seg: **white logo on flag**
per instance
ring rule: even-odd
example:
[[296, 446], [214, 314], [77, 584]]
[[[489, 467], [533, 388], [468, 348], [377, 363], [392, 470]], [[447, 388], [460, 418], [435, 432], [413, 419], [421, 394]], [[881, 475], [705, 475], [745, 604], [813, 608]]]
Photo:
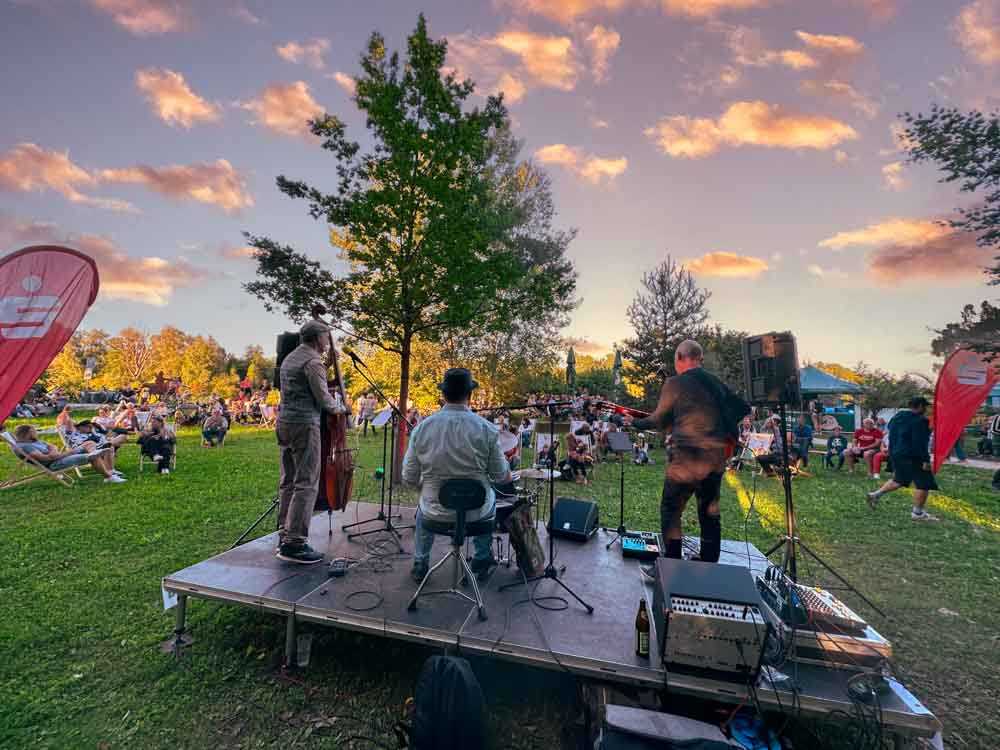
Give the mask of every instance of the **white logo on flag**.
[[33, 295], [42, 287], [42, 280], [36, 276], [27, 276], [21, 283], [22, 288], [33, 296], [0, 297], [0, 336], [9, 339], [18, 339], [41, 338], [47, 334], [61, 307], [61, 302], [58, 296], [44, 295]]
[[987, 378], [987, 370], [986, 365], [980, 362], [971, 362], [960, 365], [957, 375], [957, 382], [962, 385], [977, 386], [985, 386]]

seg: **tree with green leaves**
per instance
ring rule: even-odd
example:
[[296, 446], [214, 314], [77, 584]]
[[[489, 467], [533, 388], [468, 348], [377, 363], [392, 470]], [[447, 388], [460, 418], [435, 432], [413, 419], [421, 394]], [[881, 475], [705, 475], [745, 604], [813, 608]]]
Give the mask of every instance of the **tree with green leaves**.
[[711, 293], [698, 286], [692, 274], [668, 256], [657, 267], [643, 275], [642, 284], [627, 312], [629, 320], [634, 330], [634, 336], [624, 342], [624, 352], [629, 361], [631, 372], [647, 384], [647, 400], [655, 400], [658, 394], [658, 371], [670, 376], [674, 374], [674, 353], [678, 344], [688, 338], [694, 338], [702, 331], [708, 317], [707, 303]]
[[723, 329], [721, 325], [708, 326], [702, 333], [694, 337], [702, 345], [704, 352], [704, 367], [714, 374], [736, 393], [742, 393], [746, 389], [745, 380], [743, 350], [743, 341], [749, 336], [748, 332], [729, 329]]
[[[980, 247], [1000, 248], [1000, 119], [995, 115], [987, 115], [978, 111], [963, 112], [956, 109], [933, 105], [928, 115], [906, 113], [901, 116], [906, 125], [900, 140], [912, 163], [933, 162], [944, 174], [942, 182], [958, 182], [960, 191], [977, 195], [979, 201], [970, 208], [958, 210], [958, 218], [949, 221], [951, 227], [976, 234]], [[987, 270], [992, 284], [1000, 284], [1000, 254], [996, 265]]]
[[984, 300], [978, 309], [971, 304], [964, 305], [959, 323], [951, 323], [936, 332], [936, 336], [931, 343], [931, 351], [935, 356], [945, 358], [959, 348], [969, 348], [980, 351], [997, 350], [1000, 340], [1000, 307]]
[[861, 394], [855, 398], [865, 414], [874, 415], [881, 409], [890, 408], [904, 408], [911, 398], [920, 395], [928, 395], [929, 383], [914, 375], [908, 374], [898, 377], [886, 371], [871, 367], [863, 362], [856, 366], [855, 371], [860, 378]]
[[311, 217], [326, 222], [346, 273], [338, 274], [292, 248], [263, 236], [247, 236], [255, 250], [259, 277], [245, 288], [263, 300], [268, 309], [280, 308], [297, 321], [307, 317], [315, 304], [322, 304], [353, 337], [396, 354], [400, 361], [400, 400], [408, 398], [412, 349], [416, 338], [437, 342], [458, 331], [470, 336], [503, 330], [528, 293], [539, 297], [552, 281], [547, 274], [528, 265], [516, 232], [524, 223], [523, 209], [501, 178], [508, 161], [496, 138], [508, 128], [508, 116], [501, 97], [488, 96], [481, 107], [467, 107], [475, 85], [445, 71], [447, 43], [429, 38], [425, 19], [420, 15], [415, 31], [408, 38], [405, 62], [395, 53], [389, 54], [381, 34], [372, 33], [356, 80], [355, 104], [365, 116], [371, 148], [363, 154], [361, 145], [348, 138], [346, 125], [330, 113], [310, 122], [311, 130], [334, 159], [336, 179], [333, 193], [281, 176], [276, 183], [290, 197], [307, 201]]

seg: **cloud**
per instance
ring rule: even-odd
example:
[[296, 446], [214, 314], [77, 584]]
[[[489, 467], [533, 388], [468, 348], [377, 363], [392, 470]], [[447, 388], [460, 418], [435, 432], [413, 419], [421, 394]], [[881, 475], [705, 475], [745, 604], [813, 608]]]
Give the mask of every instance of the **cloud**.
[[584, 41], [590, 53], [593, 79], [597, 84], [606, 81], [611, 58], [617, 50], [621, 41], [621, 35], [616, 31], [598, 24], [594, 26], [590, 33]]
[[842, 270], [837, 268], [829, 268], [825, 269], [816, 264], [809, 264], [806, 269], [809, 274], [819, 278], [828, 279], [844, 280], [848, 278], [848, 274]]
[[234, 16], [248, 25], [259, 25], [263, 23], [263, 20], [252, 12], [243, 2], [238, 2], [232, 7], [231, 11]]
[[803, 93], [837, 99], [844, 101], [857, 111], [870, 118], [874, 118], [879, 113], [879, 105], [869, 98], [859, 92], [850, 84], [842, 81], [832, 80], [823, 81], [813, 80], [808, 80], [800, 83], [799, 88]]
[[235, 246], [225, 242], [218, 250], [218, 254], [223, 258], [230, 260], [244, 260], [254, 258], [257, 248], [248, 245], [242, 246]]
[[74, 203], [118, 211], [135, 211], [134, 206], [123, 200], [98, 198], [81, 193], [79, 188], [94, 188], [98, 182], [94, 175], [76, 164], [69, 157], [68, 152], [49, 151], [33, 143], [19, 143], [4, 154], [0, 154], [0, 189], [17, 192], [40, 192], [51, 190], [58, 193], [68, 200]]
[[603, 119], [599, 118], [595, 116], [592, 116], [589, 121], [592, 128], [599, 129], [606, 129], [610, 127], [610, 123]]
[[847, 140], [858, 138], [856, 131], [847, 124], [826, 116], [802, 114], [786, 110], [780, 106], [758, 100], [736, 102], [729, 106], [718, 120], [680, 116], [663, 117], [656, 125], [645, 130], [645, 135], [653, 140], [663, 153], [674, 157], [699, 158], [714, 154], [724, 146], [737, 147], [749, 145], [791, 149], [808, 148], [822, 150], [830, 149]]
[[976, 0], [962, 8], [952, 25], [953, 32], [959, 44], [968, 56], [980, 64], [991, 65], [1000, 62], [1000, 2], [996, 0]]
[[331, 44], [330, 39], [316, 38], [309, 42], [300, 43], [291, 40], [283, 45], [276, 45], [275, 50], [280, 57], [288, 62], [296, 64], [304, 64], [321, 71], [325, 66], [324, 55], [329, 51]]
[[600, 184], [603, 180], [612, 181], [626, 170], [628, 163], [626, 157], [614, 158], [604, 158], [585, 154], [581, 149], [559, 143], [546, 146], [537, 150], [534, 155], [541, 163], [561, 166], [575, 173], [592, 184]]
[[466, 33], [448, 38], [448, 63], [460, 78], [473, 78], [484, 93], [503, 93], [510, 104], [519, 101], [531, 87], [543, 87], [566, 91], [574, 90], [583, 67], [570, 37], [561, 35], [548, 35], [516, 30], [505, 30], [492, 37], [481, 37]]
[[713, 17], [727, 11], [735, 11], [766, 7], [771, 4], [771, 0], [659, 0], [664, 11], [670, 14], [698, 18], [704, 18]]
[[897, 161], [884, 165], [881, 169], [884, 183], [887, 188], [894, 191], [901, 191], [906, 187], [907, 183], [902, 174], [903, 166], [902, 162]]
[[839, 233], [819, 243], [823, 247], [839, 250], [845, 247], [856, 246], [874, 248], [867, 258], [867, 275], [878, 284], [889, 285], [910, 282], [933, 282], [962, 281], [980, 276], [989, 263], [993, 250], [977, 247], [974, 234], [953, 229], [937, 220], [890, 218], [857, 230]]
[[692, 273], [701, 275], [728, 278], [756, 278], [762, 273], [768, 270], [768, 264], [765, 260], [755, 257], [720, 251], [705, 254], [699, 258], [684, 263], [684, 267]]
[[568, 337], [563, 340], [563, 346], [567, 348], [573, 346], [576, 355], [603, 356], [610, 351], [610, 347], [593, 341], [585, 337]]
[[120, 169], [105, 169], [98, 173], [100, 179], [105, 182], [139, 184], [168, 197], [179, 200], [190, 200], [216, 206], [230, 214], [254, 205], [253, 199], [247, 190], [244, 178], [226, 159], [219, 159], [214, 162], [206, 162], [187, 165], [173, 165], [159, 168], [143, 165]]
[[239, 103], [239, 107], [256, 114], [255, 124], [260, 124], [274, 132], [285, 136], [312, 137], [308, 121], [322, 115], [325, 109], [312, 98], [308, 84], [302, 81], [286, 84], [272, 84], [265, 87], [258, 97], [249, 101]]
[[175, 289], [194, 285], [213, 276], [210, 272], [195, 266], [182, 259], [167, 260], [156, 256], [135, 257], [128, 254], [108, 238], [90, 234], [67, 234], [59, 232], [53, 224], [34, 221], [22, 221], [0, 214], [0, 244], [11, 246], [38, 243], [58, 243], [78, 250], [95, 259], [100, 275], [100, 296], [104, 299], [126, 299], [155, 306], [166, 306]]
[[744, 26], [731, 26], [720, 23], [713, 23], [709, 28], [725, 35], [727, 45], [733, 56], [733, 62], [743, 67], [769, 67], [773, 65], [781, 65], [797, 70], [814, 68], [818, 66], [818, 61], [806, 52], [791, 49], [779, 50], [769, 49], [763, 39], [761, 32], [757, 29]]
[[809, 48], [831, 55], [840, 56], [855, 56], [861, 54], [864, 50], [864, 45], [852, 37], [844, 35], [814, 34], [799, 30], [795, 32], [797, 37]]
[[848, 163], [851, 159], [848, 153], [839, 149], [834, 152], [834, 158], [836, 163], [841, 164]]
[[356, 84], [355, 79], [347, 74], [340, 71], [336, 71], [325, 76], [333, 80], [347, 93], [352, 96], [356, 93]]
[[98, 11], [110, 16], [118, 25], [135, 35], [142, 36], [154, 35], [180, 31], [188, 26], [188, 18], [184, 6], [176, 0], [90, 0], [90, 4]]
[[921, 245], [936, 241], [955, 231], [935, 220], [899, 218], [893, 217], [857, 230], [840, 232], [820, 242], [818, 246], [836, 250], [854, 246], [879, 246], [893, 244], [912, 246]]
[[153, 108], [155, 114], [168, 125], [179, 125], [188, 129], [198, 122], [217, 122], [221, 117], [221, 110], [218, 106], [207, 101], [193, 92], [181, 74], [168, 69], [147, 68], [137, 71], [135, 77], [136, 85]]
[[708, 18], [730, 10], [743, 10], [765, 7], [771, 4], [771, 0], [501, 0], [505, 4], [512, 7], [520, 13], [539, 15], [562, 24], [569, 25], [580, 18], [594, 15], [606, 15], [630, 8], [642, 8], [652, 5], [659, 5], [660, 9], [667, 14], [695, 18]]

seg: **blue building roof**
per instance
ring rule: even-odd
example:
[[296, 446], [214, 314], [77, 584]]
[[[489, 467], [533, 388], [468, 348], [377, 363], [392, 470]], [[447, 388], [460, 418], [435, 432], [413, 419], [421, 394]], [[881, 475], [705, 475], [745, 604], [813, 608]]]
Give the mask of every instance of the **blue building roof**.
[[843, 394], [860, 394], [862, 390], [857, 384], [838, 378], [812, 366], [807, 366], [800, 369], [800, 390], [806, 394], [824, 394], [828, 395]]

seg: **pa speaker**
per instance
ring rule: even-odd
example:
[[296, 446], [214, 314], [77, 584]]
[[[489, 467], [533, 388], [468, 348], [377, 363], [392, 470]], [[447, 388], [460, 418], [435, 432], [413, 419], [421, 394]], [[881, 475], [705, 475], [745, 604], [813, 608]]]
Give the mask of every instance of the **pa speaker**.
[[747, 399], [750, 403], [759, 405], [774, 404], [797, 404], [801, 401], [799, 372], [795, 337], [789, 332], [773, 332], [757, 336], [747, 337], [743, 343], [744, 374]]
[[597, 504], [593, 501], [559, 496], [556, 500], [548, 530], [550, 534], [580, 541], [586, 541], [596, 532], [599, 522], [599, 512]]
[[281, 382], [280, 371], [283, 360], [300, 344], [300, 337], [298, 333], [290, 332], [285, 332], [278, 335], [276, 346], [276, 357], [274, 373], [274, 387], [280, 390]]

